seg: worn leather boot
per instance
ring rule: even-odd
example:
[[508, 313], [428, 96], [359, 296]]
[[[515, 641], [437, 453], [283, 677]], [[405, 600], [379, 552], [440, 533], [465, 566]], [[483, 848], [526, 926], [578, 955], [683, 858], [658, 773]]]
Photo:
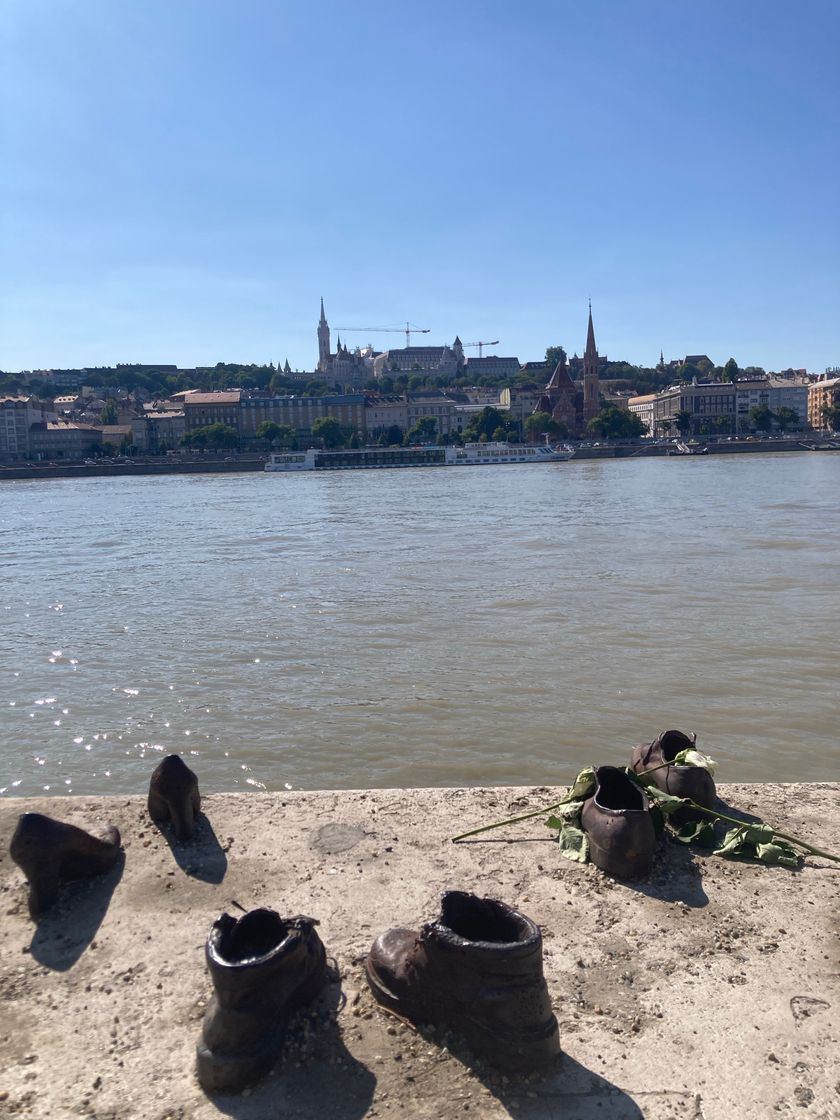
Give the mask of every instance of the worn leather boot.
[[[662, 790], [676, 797], [689, 798], [708, 808], [712, 808], [716, 800], [716, 786], [710, 773], [702, 767], [671, 764], [650, 773], [650, 779]], [[694, 748], [696, 736], [689, 736], [678, 730], [669, 730], [662, 733], [650, 744], [639, 744], [632, 750], [631, 767], [637, 773], [671, 762], [679, 751]], [[685, 807], [670, 816], [670, 820], [677, 825], [698, 819], [704, 819], [705, 815], [689, 807]]]
[[118, 861], [120, 850], [120, 833], [114, 825], [108, 826], [100, 839], [73, 825], [58, 821], [38, 813], [25, 813], [20, 818], [10, 844], [10, 856], [21, 869], [29, 882], [29, 909], [31, 917], [35, 919], [55, 903], [61, 881], [88, 877], [108, 871]]
[[284, 919], [270, 909], [253, 909], [238, 920], [223, 913], [212, 926], [206, 945], [206, 961], [216, 991], [204, 1017], [202, 1037], [197, 1046], [197, 1075], [202, 1088], [208, 1092], [239, 1092], [266, 1074], [277, 1060], [288, 1020], [294, 1012], [317, 997], [326, 983], [325, 951], [312, 919], [304, 917]]
[[171, 820], [176, 837], [179, 842], [190, 840], [193, 835], [195, 818], [200, 808], [200, 796], [197, 777], [178, 755], [173, 754], [163, 759], [151, 776], [148, 799], [148, 811], [154, 821]]
[[636, 879], [646, 876], [650, 870], [656, 837], [648, 800], [640, 786], [622, 769], [614, 766], [601, 766], [594, 769], [597, 785], [594, 795], [584, 802], [581, 813], [581, 825], [588, 838], [591, 861], [610, 876], [620, 879]]
[[377, 1003], [411, 1024], [445, 1026], [459, 1034], [476, 1054], [496, 1066], [515, 1071], [526, 1071], [542, 1066], [560, 1052], [557, 1022], [553, 1014], [543, 973], [541, 932], [534, 921], [502, 902], [458, 891], [443, 894], [440, 918], [417, 931], [391, 928], [376, 940], [366, 960], [367, 978]]

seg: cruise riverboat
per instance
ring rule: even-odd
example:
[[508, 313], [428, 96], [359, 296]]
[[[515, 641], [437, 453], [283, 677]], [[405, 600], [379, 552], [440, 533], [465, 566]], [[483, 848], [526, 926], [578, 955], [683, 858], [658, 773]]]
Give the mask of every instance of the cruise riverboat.
[[502, 442], [489, 442], [443, 447], [430, 446], [373, 448], [332, 451], [311, 448], [303, 452], [272, 453], [264, 469], [268, 472], [363, 469], [435, 466], [462, 466], [524, 463], [544, 463], [562, 461], [573, 458], [574, 448], [545, 445], [513, 445]]

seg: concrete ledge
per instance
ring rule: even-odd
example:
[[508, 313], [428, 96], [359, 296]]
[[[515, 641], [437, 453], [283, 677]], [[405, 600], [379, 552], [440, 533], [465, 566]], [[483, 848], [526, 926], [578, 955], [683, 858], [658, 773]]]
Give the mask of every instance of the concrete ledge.
[[[0, 800], [0, 881], [4, 935], [0, 944], [0, 1117], [86, 1117], [97, 1120], [242, 1118], [474, 1117], [728, 1120], [791, 1115], [822, 1119], [840, 1115], [840, 957], [837, 951], [840, 866], [811, 856], [801, 872], [726, 862], [667, 843], [660, 848], [650, 881], [633, 887], [612, 882], [592, 867], [564, 861], [538, 819], [454, 847], [447, 840], [459, 831], [559, 799], [562, 789], [502, 788], [209, 795], [195, 845], [174, 849], [146, 816], [144, 797]], [[391, 925], [416, 925], [437, 915], [440, 891], [455, 887], [497, 896], [522, 908], [544, 928], [547, 978], [560, 1025], [564, 1059], [550, 1075], [522, 1081], [502, 1079], [379, 1013], [366, 989], [361, 963], [375, 935]], [[206, 1098], [192, 1077], [194, 1048], [209, 988], [202, 946], [214, 916], [237, 905], [313, 915], [341, 977], [321, 1003], [299, 1019], [278, 1069], [247, 1096]], [[67, 887], [55, 912], [36, 927], [27, 917], [25, 881], [6, 853], [17, 815], [31, 809], [92, 828], [113, 820], [124, 835], [125, 865], [105, 880]], [[840, 784], [722, 786], [724, 800], [831, 851], [840, 848]]]

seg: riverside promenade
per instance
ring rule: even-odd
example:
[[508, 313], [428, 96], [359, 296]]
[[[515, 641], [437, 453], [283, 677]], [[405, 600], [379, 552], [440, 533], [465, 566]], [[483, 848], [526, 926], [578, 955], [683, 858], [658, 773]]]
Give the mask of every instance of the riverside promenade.
[[[753, 1120], [790, 1116], [824, 1120], [840, 1116], [840, 865], [809, 855], [801, 872], [724, 860], [667, 842], [659, 845], [650, 880], [634, 885], [615, 883], [593, 867], [564, 860], [540, 818], [452, 845], [451, 835], [559, 800], [562, 788], [531, 787], [232, 794], [207, 794], [194, 843], [173, 845], [146, 815], [145, 797], [0, 799], [0, 885], [3, 919], [0, 947], [0, 1116], [134, 1120], [430, 1118], [513, 1117], [522, 1120]], [[549, 1073], [523, 1080], [496, 1075], [438, 1036], [423, 1037], [379, 1011], [366, 988], [362, 961], [375, 935], [393, 925], [415, 926], [437, 915], [440, 892], [462, 888], [511, 902], [536, 920], [543, 929], [546, 977], [560, 1028], [563, 1057]], [[202, 956], [205, 937], [218, 912], [261, 906], [313, 916], [337, 975], [320, 1001], [297, 1018], [275, 1072], [245, 1095], [207, 1098], [193, 1077], [194, 1048], [211, 987]], [[123, 835], [124, 863], [104, 878], [65, 888], [56, 909], [36, 926], [28, 917], [24, 878], [8, 856], [8, 840], [23, 811], [43, 812], [92, 830], [114, 821]], [[840, 848], [840, 784], [720, 786], [723, 801], [831, 852]]]

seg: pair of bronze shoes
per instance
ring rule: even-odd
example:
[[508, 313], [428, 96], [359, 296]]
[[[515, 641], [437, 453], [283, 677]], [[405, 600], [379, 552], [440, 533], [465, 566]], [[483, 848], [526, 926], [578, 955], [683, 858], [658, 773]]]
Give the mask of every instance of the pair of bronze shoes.
[[[107, 872], [118, 862], [121, 848], [121, 836], [115, 825], [109, 825], [99, 837], [80, 828], [38, 813], [25, 813], [20, 818], [10, 844], [10, 857], [20, 867], [29, 883], [29, 912], [34, 920], [53, 906], [57, 899], [61, 881], [86, 878]], [[196, 816], [201, 808], [197, 777], [177, 754], [165, 757], [152, 774], [148, 798], [148, 810], [154, 821], [170, 820], [177, 840], [181, 842], [192, 839]]]
[[[657, 836], [649, 801], [643, 789], [622, 768], [605, 765], [594, 769], [597, 784], [594, 794], [584, 802], [581, 814], [581, 825], [588, 838], [590, 858], [595, 865], [614, 878], [635, 879], [646, 877], [650, 870]], [[657, 787], [674, 796], [689, 799], [710, 809], [717, 797], [712, 775], [701, 767], [677, 764], [673, 761], [679, 752], [694, 748], [695, 738], [677, 730], [662, 732], [652, 743], [637, 745], [632, 751], [630, 768], [638, 774], [651, 770], [650, 776]], [[699, 815], [690, 806], [679, 810], [674, 823], [683, 823]]]
[[[458, 891], [443, 894], [440, 917], [417, 930], [391, 929], [376, 939], [366, 959], [366, 975], [375, 1000], [385, 1009], [410, 1025], [448, 1029], [456, 1033], [477, 1057], [509, 1072], [528, 1072], [546, 1065], [560, 1052], [559, 1035], [543, 973], [541, 932], [532, 920], [506, 903]], [[206, 1092], [238, 1093], [266, 1074], [277, 1060], [291, 1015], [317, 997], [327, 983], [326, 954], [312, 918], [298, 917], [284, 920], [274, 911], [258, 908], [237, 920], [224, 913], [213, 925], [206, 944], [206, 961], [214, 986], [197, 1049], [197, 1074]]]

